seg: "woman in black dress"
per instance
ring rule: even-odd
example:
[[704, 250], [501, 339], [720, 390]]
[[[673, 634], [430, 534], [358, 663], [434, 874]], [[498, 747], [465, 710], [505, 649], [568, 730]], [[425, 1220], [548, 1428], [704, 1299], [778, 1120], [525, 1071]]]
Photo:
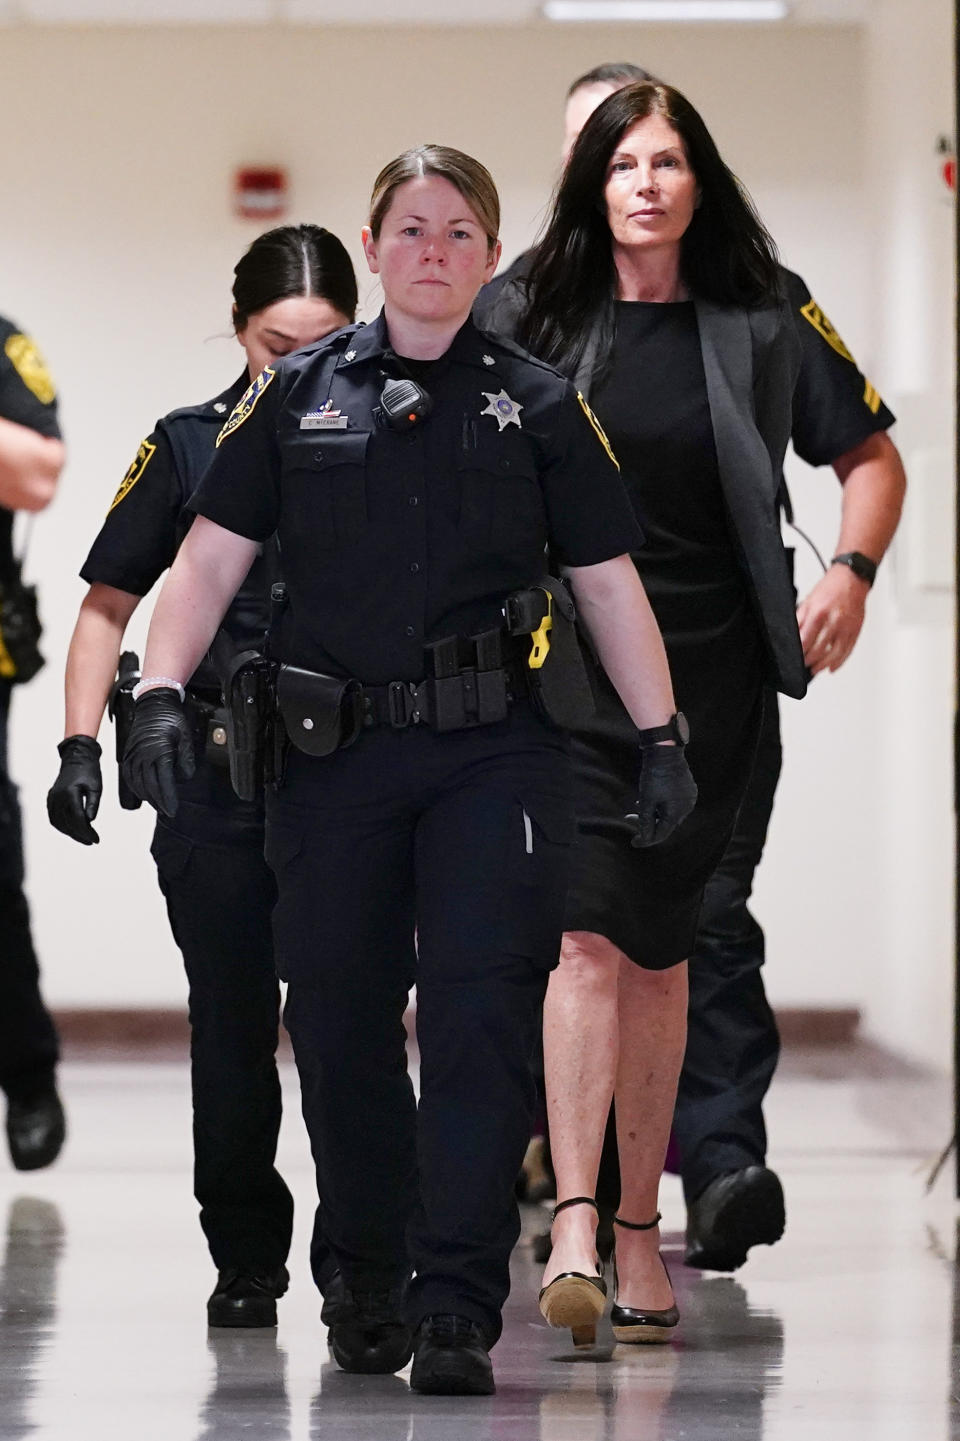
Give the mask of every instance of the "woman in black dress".
[[[634, 558], [665, 638], [677, 700], [690, 725], [689, 761], [700, 791], [696, 811], [661, 848], [632, 849], [621, 802], [635, 761], [636, 736], [606, 678], [600, 673], [595, 721], [576, 737], [578, 835], [561, 965], [551, 978], [545, 1009], [545, 1065], [552, 1151], [560, 1200], [540, 1308], [552, 1323], [573, 1325], [576, 1339], [588, 1339], [603, 1283], [588, 1290], [582, 1280], [596, 1278], [593, 1198], [606, 1115], [615, 1097], [622, 1184], [617, 1233], [618, 1295], [612, 1318], [618, 1340], [665, 1341], [678, 1321], [672, 1290], [658, 1252], [657, 1193], [684, 1050], [687, 997], [686, 958], [693, 944], [703, 887], [724, 852], [748, 778], [761, 717], [764, 676], [792, 694], [802, 694], [805, 680], [787, 569], [776, 517], [776, 497], [796, 369], [796, 339], [783, 312], [774, 246], [692, 105], [669, 86], [645, 82], [616, 91], [589, 118], [570, 157], [529, 276], [504, 301], [493, 323], [577, 380], [611, 440], [647, 540]], [[579, 1278], [580, 1304], [552, 1305], [570, 1273]]]

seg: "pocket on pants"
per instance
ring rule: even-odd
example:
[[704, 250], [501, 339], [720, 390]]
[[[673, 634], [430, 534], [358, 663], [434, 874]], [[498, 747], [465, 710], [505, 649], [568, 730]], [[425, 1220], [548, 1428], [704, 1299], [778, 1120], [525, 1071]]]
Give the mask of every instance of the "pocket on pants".
[[551, 970], [558, 964], [575, 821], [572, 806], [567, 800], [548, 793], [529, 791], [516, 795], [510, 820], [503, 915], [506, 951], [527, 957], [540, 969]]

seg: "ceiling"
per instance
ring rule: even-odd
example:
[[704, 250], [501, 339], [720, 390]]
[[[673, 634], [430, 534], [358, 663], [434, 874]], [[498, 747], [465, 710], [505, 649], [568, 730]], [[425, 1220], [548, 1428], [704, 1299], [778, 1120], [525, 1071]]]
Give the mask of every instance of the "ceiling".
[[[0, 23], [10, 25], [167, 25], [199, 24], [222, 25], [355, 25], [414, 24], [480, 26], [543, 23], [540, 0], [482, 0], [482, 7], [477, 0], [0, 0]], [[792, 20], [798, 24], [856, 23], [865, 19], [869, 0], [792, 0]]]

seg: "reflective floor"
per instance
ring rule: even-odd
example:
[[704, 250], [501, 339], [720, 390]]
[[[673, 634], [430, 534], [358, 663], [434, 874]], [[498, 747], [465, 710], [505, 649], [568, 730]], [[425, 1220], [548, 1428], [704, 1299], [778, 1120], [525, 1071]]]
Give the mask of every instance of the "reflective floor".
[[[679, 1338], [669, 1347], [613, 1347], [611, 1333], [591, 1359], [573, 1358], [565, 1334], [547, 1329], [536, 1311], [537, 1270], [523, 1241], [516, 1251], [504, 1338], [494, 1352], [499, 1393], [490, 1399], [417, 1398], [401, 1377], [350, 1378], [330, 1363], [306, 1264], [313, 1180], [298, 1118], [295, 1073], [283, 1068], [288, 1109], [281, 1162], [299, 1202], [292, 1278], [277, 1332], [206, 1332], [204, 1302], [212, 1280], [190, 1197], [186, 1066], [75, 1063], [62, 1068], [71, 1134], [62, 1160], [52, 1170], [24, 1177], [0, 1166], [0, 1438], [69, 1441], [122, 1437], [145, 1441], [589, 1441], [726, 1441], [730, 1438], [923, 1441], [960, 1437], [956, 1209], [949, 1166], [927, 1196], [925, 1179], [950, 1130], [948, 1085], [863, 1050], [787, 1057], [769, 1108], [772, 1158], [785, 1182], [789, 1228], [781, 1245], [756, 1252], [734, 1279], [690, 1272], [679, 1264], [683, 1207], [675, 1179], [664, 1181], [665, 1233], [682, 1316]], [[526, 1212], [527, 1237], [542, 1217]]]

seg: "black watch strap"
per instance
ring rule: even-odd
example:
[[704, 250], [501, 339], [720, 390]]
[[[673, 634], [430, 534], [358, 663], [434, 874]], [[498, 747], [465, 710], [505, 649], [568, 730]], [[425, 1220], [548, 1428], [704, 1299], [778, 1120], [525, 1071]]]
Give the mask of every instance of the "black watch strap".
[[853, 551], [835, 555], [830, 563], [846, 565], [859, 578], [865, 581], [869, 587], [873, 585], [877, 570], [877, 563], [861, 552]]
[[690, 735], [690, 727], [683, 712], [677, 711], [666, 724], [638, 730], [638, 740], [641, 748], [647, 748], [663, 742], [672, 741], [682, 747], [688, 743]]

